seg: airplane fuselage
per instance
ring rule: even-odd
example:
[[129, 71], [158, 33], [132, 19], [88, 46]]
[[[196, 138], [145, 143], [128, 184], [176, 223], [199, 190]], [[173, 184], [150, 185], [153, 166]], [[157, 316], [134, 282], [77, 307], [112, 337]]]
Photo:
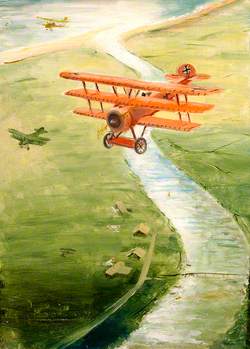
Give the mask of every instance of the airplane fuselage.
[[[158, 112], [158, 110], [150, 108], [142, 107], [115, 106], [110, 110], [107, 116], [107, 124], [111, 130], [115, 134], [128, 131], [131, 127], [136, 125], [140, 119], [146, 116], [151, 116]], [[150, 95], [151, 98], [165, 99], [169, 99], [174, 98], [162, 93], [155, 92], [145, 95]]]

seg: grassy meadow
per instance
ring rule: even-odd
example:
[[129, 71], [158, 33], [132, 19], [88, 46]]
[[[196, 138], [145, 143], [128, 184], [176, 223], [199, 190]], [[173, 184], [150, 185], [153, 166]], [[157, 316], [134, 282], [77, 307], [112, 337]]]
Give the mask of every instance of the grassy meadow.
[[[127, 331], [134, 329], [143, 313], [159, 295], [175, 282], [176, 278], [154, 280], [159, 274], [175, 273], [179, 267], [181, 244], [177, 235], [159, 211], [146, 196], [138, 180], [129, 170], [122, 152], [118, 147], [110, 150], [104, 148], [96, 132], [104, 123], [92, 119], [77, 117], [72, 114], [72, 109], [85, 103], [81, 100], [64, 96], [63, 91], [82, 85], [76, 82], [59, 79], [59, 72], [63, 70], [73, 70], [108, 73], [131, 77], [135, 74], [111, 58], [87, 47], [40, 56], [17, 63], [0, 66], [1, 103], [0, 116], [1, 157], [0, 166], [1, 175], [0, 220], [1, 299], [0, 304], [1, 315], [0, 348], [47, 348], [71, 333], [77, 328], [86, 326], [92, 322], [136, 283], [143, 263], [126, 257], [127, 251], [136, 246], [148, 247], [151, 238], [133, 237], [132, 232], [137, 224], [145, 222], [158, 233], [155, 251], [148, 279], [136, 299], [133, 309], [124, 321]], [[50, 141], [42, 147], [32, 145], [29, 151], [20, 148], [17, 141], [9, 136], [8, 127], [29, 133], [41, 126], [46, 128]], [[105, 277], [105, 264], [112, 256], [132, 267], [132, 271], [128, 276], [109, 278]], [[131, 211], [121, 215], [112, 208], [117, 201], [122, 201]], [[60, 252], [63, 248], [72, 249], [72, 253], [64, 255]], [[129, 316], [135, 318], [132, 325], [127, 322]]]
[[177, 66], [183, 63], [190, 63], [194, 65], [198, 72], [211, 74], [211, 80], [198, 82], [201, 86], [217, 86], [224, 89], [223, 93], [206, 97], [197, 97], [193, 99], [215, 104], [215, 108], [210, 112], [203, 115], [193, 115], [192, 120], [201, 123], [201, 127], [189, 133], [184, 133], [172, 131], [154, 131], [153, 136], [162, 150], [173, 162], [218, 199], [219, 202], [233, 214], [250, 240], [250, 207], [249, 203], [250, 189], [250, 123], [249, 77], [250, 73], [249, 46], [249, 36], [250, 6], [249, 2], [244, 0], [195, 20], [190, 20], [166, 29], [156, 29], [131, 37], [126, 43], [130, 51], [134, 52], [141, 57], [166, 72], [175, 72]]

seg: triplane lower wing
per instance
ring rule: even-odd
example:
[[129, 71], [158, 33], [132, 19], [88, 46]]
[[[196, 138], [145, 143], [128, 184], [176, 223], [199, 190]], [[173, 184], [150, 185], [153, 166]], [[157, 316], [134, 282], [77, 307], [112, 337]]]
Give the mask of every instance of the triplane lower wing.
[[[188, 96], [203, 96], [220, 92], [220, 88], [209, 88], [191, 85], [192, 80], [207, 79], [209, 76], [205, 74], [197, 74], [195, 68], [190, 64], [184, 64], [177, 69], [177, 74], [165, 75], [170, 81], [169, 83], [157, 82], [148, 82], [131, 79], [86, 73], [61, 72], [60, 76], [67, 79], [81, 81], [84, 88], [70, 90], [64, 94], [82, 98], [88, 101], [88, 108], [78, 108], [73, 111], [77, 114], [106, 120], [107, 124], [111, 131], [105, 135], [104, 140], [105, 147], [110, 148], [114, 145], [124, 146], [130, 148], [134, 148], [137, 153], [141, 154], [145, 152], [147, 148], [146, 140], [143, 137], [147, 127], [154, 127], [171, 129], [179, 131], [189, 131], [201, 125], [191, 122], [190, 113], [201, 113], [209, 110], [213, 108], [212, 104], [192, 102], [188, 101]], [[153, 116], [160, 111], [176, 112], [179, 115], [177, 120]], [[139, 138], [136, 136], [134, 128], [137, 124], [144, 126], [143, 130]], [[129, 130], [132, 132], [132, 138], [120, 136]], [[112, 104], [112, 108], [107, 111], [104, 107], [104, 103]], [[99, 102], [100, 109], [93, 108], [92, 102]], [[100, 85], [106, 85], [105, 91], [100, 91]], [[86, 85], [90, 82], [94, 87], [94, 89]], [[107, 91], [107, 86], [111, 86], [111, 91]], [[183, 119], [183, 112], [186, 116], [186, 120]]]

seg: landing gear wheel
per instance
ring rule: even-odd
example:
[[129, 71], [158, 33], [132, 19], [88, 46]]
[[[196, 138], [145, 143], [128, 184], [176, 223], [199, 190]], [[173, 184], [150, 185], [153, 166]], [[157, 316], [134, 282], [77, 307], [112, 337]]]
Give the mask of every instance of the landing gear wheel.
[[137, 139], [135, 143], [135, 147], [134, 148], [136, 153], [138, 154], [142, 154], [146, 152], [147, 148], [147, 143], [145, 139], [146, 138], [141, 137]]
[[113, 137], [114, 136], [112, 132], [107, 133], [104, 137], [103, 140], [103, 142], [104, 146], [108, 149], [112, 148], [113, 144], [111, 143], [110, 142], [110, 141]]

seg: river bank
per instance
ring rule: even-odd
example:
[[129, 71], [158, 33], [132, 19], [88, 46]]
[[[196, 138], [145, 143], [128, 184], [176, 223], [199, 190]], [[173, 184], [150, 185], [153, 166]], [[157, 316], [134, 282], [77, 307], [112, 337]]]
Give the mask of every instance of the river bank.
[[143, 28], [137, 28], [128, 32], [123, 35], [123, 39], [125, 42], [134, 37], [143, 33], [149, 33], [168, 29], [172, 27], [176, 27], [179, 25], [187, 25], [191, 22], [195, 20], [199, 20], [206, 16], [226, 7], [233, 4], [239, 0], [221, 0], [202, 5], [192, 12], [176, 18], [172, 18], [167, 20], [160, 23], [152, 24], [148, 26], [144, 26]]

